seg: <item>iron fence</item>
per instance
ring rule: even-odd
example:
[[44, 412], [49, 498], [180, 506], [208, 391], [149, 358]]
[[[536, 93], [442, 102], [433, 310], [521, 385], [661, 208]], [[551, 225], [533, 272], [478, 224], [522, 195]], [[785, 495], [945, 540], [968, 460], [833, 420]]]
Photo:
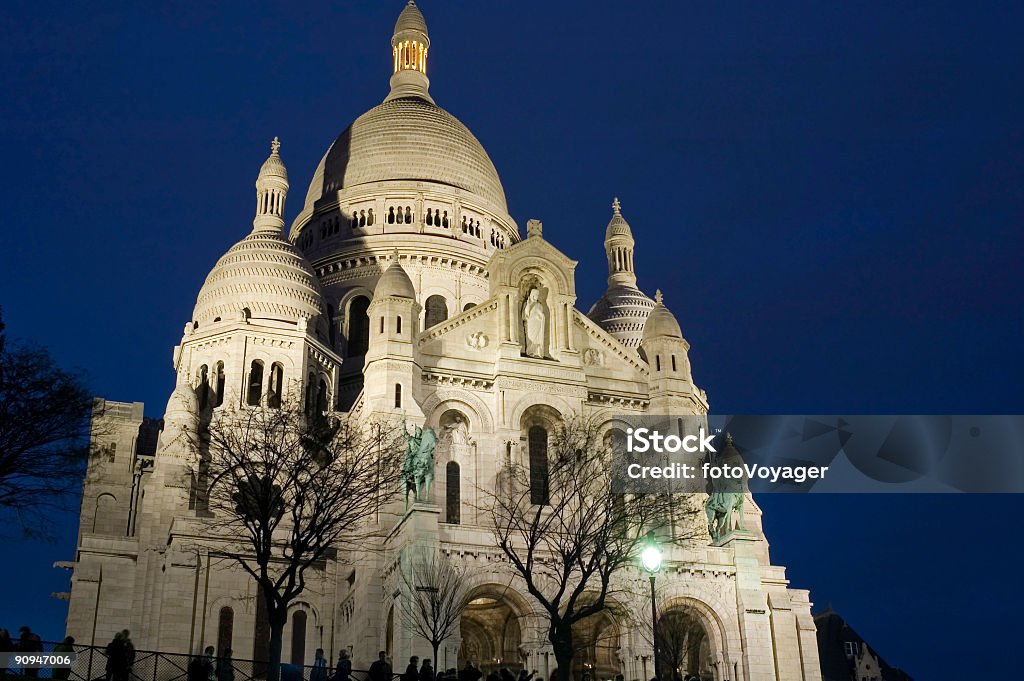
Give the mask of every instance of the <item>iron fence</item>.
[[[190, 681], [189, 670], [190, 662], [202, 656], [153, 651], [136, 650], [134, 660], [129, 669], [128, 681]], [[73, 648], [76, 656], [70, 669], [38, 669], [38, 678], [65, 679], [72, 681], [108, 681], [108, 658], [105, 647], [74, 644]], [[211, 675], [208, 681], [264, 681], [267, 677], [268, 662], [231, 658], [231, 674]], [[324, 681], [314, 677], [314, 666], [281, 663], [280, 681]], [[365, 670], [352, 670], [351, 681], [367, 681], [369, 673]], [[51, 652], [56, 643], [48, 642], [43, 645], [47, 652]], [[333, 668], [328, 664], [327, 679], [333, 679]], [[9, 675], [17, 674], [17, 670], [6, 670]]]

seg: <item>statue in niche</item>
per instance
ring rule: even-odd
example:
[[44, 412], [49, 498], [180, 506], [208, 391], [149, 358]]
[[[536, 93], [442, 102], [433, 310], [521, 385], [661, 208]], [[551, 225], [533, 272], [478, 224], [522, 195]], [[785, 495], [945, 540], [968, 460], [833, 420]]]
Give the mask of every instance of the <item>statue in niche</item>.
[[537, 358], [545, 358], [545, 337], [547, 325], [547, 314], [544, 304], [540, 298], [540, 288], [531, 288], [523, 305], [521, 317], [524, 333], [524, 349], [527, 356]]
[[472, 443], [469, 434], [468, 424], [463, 416], [457, 414], [452, 417], [451, 423], [446, 424], [445, 429], [446, 436], [450, 443], [460, 445], [467, 445]]

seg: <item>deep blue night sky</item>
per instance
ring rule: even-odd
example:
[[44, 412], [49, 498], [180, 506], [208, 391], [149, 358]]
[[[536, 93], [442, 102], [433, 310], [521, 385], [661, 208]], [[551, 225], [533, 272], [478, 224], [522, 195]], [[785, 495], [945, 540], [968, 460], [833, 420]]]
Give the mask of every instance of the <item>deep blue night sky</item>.
[[[578, 306], [585, 311], [605, 288], [604, 232], [616, 194], [637, 238], [636, 265], [642, 289], [661, 288], [691, 344], [694, 373], [718, 413], [1023, 413], [1021, 344], [1024, 238], [1024, 40], [1024, 4], [1017, 2], [847, 3], [767, 2], [487, 2], [422, 0], [431, 35], [431, 93], [479, 137], [500, 172], [514, 218], [545, 220], [545, 237], [578, 261]], [[389, 39], [402, 0], [331, 3], [71, 3], [7, 0], [0, 7], [0, 130], [3, 139], [0, 304], [9, 335], [47, 346], [62, 365], [81, 368], [96, 395], [146, 403], [146, 414], [159, 417], [174, 381], [170, 358], [209, 267], [251, 228], [255, 176], [276, 134], [293, 183], [287, 214], [294, 218], [315, 164], [338, 132], [386, 95], [391, 62]], [[920, 679], [1007, 678], [1018, 666], [1021, 496], [810, 496], [760, 498], [775, 563], [787, 565], [794, 587], [809, 588], [818, 609], [831, 603], [883, 656]], [[74, 513], [55, 544], [8, 542], [0, 571], [0, 627], [32, 625], [50, 639], [62, 635], [65, 605], [48, 594], [67, 589], [67, 574], [48, 566], [74, 557]]]

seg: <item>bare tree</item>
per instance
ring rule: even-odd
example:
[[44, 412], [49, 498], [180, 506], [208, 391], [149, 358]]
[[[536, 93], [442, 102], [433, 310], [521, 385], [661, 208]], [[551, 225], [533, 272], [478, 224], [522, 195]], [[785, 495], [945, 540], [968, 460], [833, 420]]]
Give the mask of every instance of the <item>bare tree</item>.
[[229, 546], [226, 554], [256, 581], [264, 601], [270, 633], [267, 678], [272, 681], [279, 679], [283, 633], [289, 605], [305, 590], [307, 570], [336, 555], [339, 548], [354, 545], [369, 535], [369, 521], [380, 506], [395, 497], [404, 456], [404, 442], [400, 428], [389, 424], [359, 424], [332, 418], [308, 417], [299, 411], [256, 407], [216, 411], [199, 445], [209, 478], [207, 534]]
[[440, 551], [427, 549], [413, 554], [408, 564], [401, 572], [402, 606], [401, 611], [403, 620], [410, 629], [429, 643], [432, 648], [434, 669], [438, 670], [438, 651], [441, 645], [456, 633], [463, 613], [469, 602], [470, 592], [462, 571], [458, 568]]
[[[488, 503], [493, 533], [500, 548], [534, 600], [547, 615], [547, 638], [553, 648], [561, 681], [570, 679], [572, 661], [578, 646], [574, 638], [573, 625], [606, 609], [618, 588], [612, 578], [635, 567], [650, 530], [666, 530], [669, 526], [673, 511], [683, 527], [689, 525], [679, 515], [696, 513], [691, 509], [673, 504], [669, 494], [626, 495], [613, 492], [611, 447], [598, 424], [583, 416], [571, 416], [555, 426], [549, 434], [547, 448], [548, 477], [540, 479], [523, 465], [508, 463], [501, 475], [502, 483], [490, 490], [483, 490]], [[676, 534], [673, 541], [687, 539]]]
[[63, 506], [82, 479], [89, 453], [89, 418], [93, 401], [78, 376], [58, 368], [45, 349], [6, 344], [0, 320], [0, 509], [14, 514], [22, 530], [27, 533], [40, 533], [48, 527], [47, 518], [49, 512]]

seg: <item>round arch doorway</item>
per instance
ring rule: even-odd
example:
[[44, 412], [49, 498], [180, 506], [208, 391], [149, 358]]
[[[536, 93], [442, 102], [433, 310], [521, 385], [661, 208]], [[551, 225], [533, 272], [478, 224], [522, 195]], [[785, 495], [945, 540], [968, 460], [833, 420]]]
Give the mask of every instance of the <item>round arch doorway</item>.
[[693, 609], [684, 605], [674, 605], [659, 613], [658, 624], [658, 641], [659, 661], [663, 676], [671, 674], [670, 678], [685, 678], [687, 674], [696, 676], [703, 681], [713, 681], [715, 674], [712, 664], [711, 641], [701, 619]]
[[496, 672], [503, 667], [517, 675], [524, 666], [520, 648], [522, 641], [521, 614], [511, 601], [497, 592], [485, 588], [477, 591], [462, 614], [460, 625], [462, 643], [458, 655], [458, 668], [462, 669], [468, 662], [472, 662], [486, 675], [492, 671]]

